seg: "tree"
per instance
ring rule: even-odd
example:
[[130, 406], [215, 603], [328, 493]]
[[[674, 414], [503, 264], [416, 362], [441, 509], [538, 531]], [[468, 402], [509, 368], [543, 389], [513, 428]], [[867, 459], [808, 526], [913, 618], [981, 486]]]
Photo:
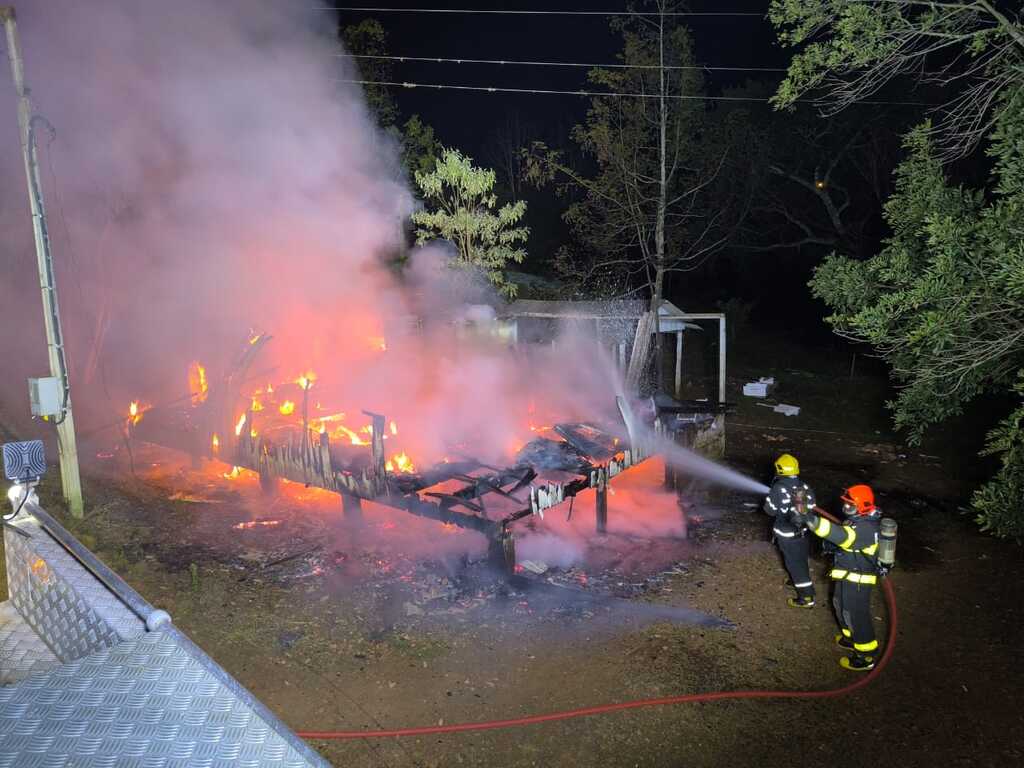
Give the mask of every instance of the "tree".
[[954, 2], [915, 0], [772, 0], [769, 16], [783, 45], [799, 48], [775, 97], [775, 104], [784, 108], [811, 94], [828, 117], [872, 96], [904, 75], [952, 94], [936, 112], [944, 117], [936, 124], [938, 143], [945, 159], [971, 151], [991, 130], [1021, 84], [1020, 72], [1024, 57], [1024, 27], [997, 9], [997, 3], [986, 0], [961, 0]]
[[[927, 428], [962, 412], [967, 402], [986, 394], [1011, 395], [1018, 403], [988, 438], [986, 453], [1000, 456], [1001, 468], [973, 497], [981, 526], [999, 536], [1024, 539], [1024, 278], [1024, 76], [1021, 69], [1023, 29], [987, 2], [932, 3], [905, 1], [846, 3], [830, 0], [776, 0], [770, 12], [784, 42], [802, 45], [776, 98], [784, 106], [812, 88], [821, 88], [835, 109], [871, 94], [898, 75], [920, 69], [924, 76], [959, 87], [941, 121], [925, 123], [909, 133], [904, 143], [908, 156], [897, 169], [895, 191], [883, 210], [892, 234], [878, 254], [862, 262], [833, 253], [816, 271], [811, 287], [834, 311], [829, 320], [841, 335], [872, 344], [889, 364], [900, 391], [891, 406], [897, 426], [908, 431], [911, 442], [919, 441]], [[987, 189], [970, 190], [950, 182], [943, 163], [983, 141], [994, 168]]]
[[362, 87], [369, 108], [376, 118], [379, 127], [401, 145], [401, 159], [406, 172], [411, 179], [416, 172], [428, 172], [432, 169], [442, 148], [432, 128], [415, 113], [399, 128], [400, 113], [396, 102], [387, 86], [376, 86], [368, 83], [394, 80], [393, 64], [386, 57], [388, 53], [387, 32], [378, 20], [370, 18], [353, 25], [342, 27], [340, 33], [343, 49], [355, 66], [358, 79], [366, 81]]
[[428, 173], [434, 170], [438, 158], [443, 151], [443, 147], [438, 140], [432, 127], [422, 121], [420, 117], [414, 114], [404, 125], [401, 134], [403, 164], [409, 174], [415, 178], [415, 173]]
[[[855, 107], [827, 121], [803, 104], [783, 113], [756, 102], [725, 102], [710, 117], [717, 125], [732, 119], [736, 132], [722, 176], [732, 183], [746, 185], [747, 214], [730, 247], [739, 252], [793, 250], [820, 256], [831, 250], [850, 255], [867, 255], [867, 250], [876, 246], [881, 223], [881, 208], [891, 191], [891, 173], [898, 161], [900, 145], [899, 125], [909, 124], [903, 110], [870, 106]], [[756, 99], [770, 96], [771, 85], [752, 82], [724, 93], [727, 97]]]
[[[692, 40], [686, 28], [675, 23], [668, 3], [658, 0], [656, 16], [631, 15], [614, 21], [612, 27], [623, 35], [622, 67], [592, 69], [588, 75], [592, 87], [615, 95], [593, 97], [584, 123], [573, 128], [572, 137], [594, 169], [593, 175], [565, 161], [564, 154], [536, 141], [527, 155], [526, 178], [537, 185], [552, 183], [572, 200], [564, 216], [578, 247], [562, 250], [558, 256], [562, 273], [575, 280], [584, 294], [608, 296], [643, 291], [649, 294], [655, 339], [659, 339], [656, 310], [662, 301], [667, 276], [695, 269], [726, 242], [729, 233], [725, 226], [727, 206], [710, 206], [704, 194], [716, 177], [725, 152], [715, 148], [706, 134], [701, 75], [694, 65]], [[635, 349], [628, 384], [632, 387], [647, 356]], [[661, 385], [660, 342], [658, 375]]]
[[[357, 24], [341, 27], [340, 36], [344, 50], [349, 54], [360, 80], [370, 82], [393, 81], [393, 66], [389, 60], [372, 58], [387, 55], [387, 32], [377, 19], [367, 18]], [[377, 86], [364, 84], [363, 89], [368, 106], [376, 117], [379, 125], [386, 129], [396, 125], [399, 114], [397, 105], [387, 86]]]
[[448, 240], [457, 251], [456, 266], [479, 268], [506, 298], [515, 298], [516, 286], [507, 280], [504, 271], [509, 262], [521, 263], [527, 255], [522, 246], [529, 234], [529, 228], [516, 226], [526, 212], [526, 202], [520, 201], [499, 207], [494, 190], [496, 177], [494, 171], [473, 167], [471, 159], [456, 150], [445, 149], [432, 172], [416, 172], [414, 177], [429, 208], [413, 213], [412, 220], [417, 226], [417, 245], [436, 239]]

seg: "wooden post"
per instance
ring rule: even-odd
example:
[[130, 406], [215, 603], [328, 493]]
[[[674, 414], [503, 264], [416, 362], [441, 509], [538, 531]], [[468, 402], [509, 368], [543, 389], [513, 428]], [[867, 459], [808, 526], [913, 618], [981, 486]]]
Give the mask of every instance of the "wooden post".
[[598, 482], [596, 488], [596, 530], [598, 534], [604, 534], [607, 530], [608, 508], [608, 485], [607, 470], [601, 467], [598, 471]]
[[352, 523], [361, 523], [363, 519], [361, 500], [360, 498], [349, 493], [341, 493], [343, 512], [345, 520]]
[[384, 450], [384, 434], [386, 426], [386, 420], [384, 416], [363, 410], [364, 414], [371, 417], [372, 421], [372, 432], [371, 447], [374, 472], [378, 478], [384, 478], [386, 473], [386, 460]]
[[60, 415], [56, 421], [63, 496], [72, 515], [80, 519], [84, 513], [68, 371], [58, 304], [51, 250], [38, 166], [29, 89], [25, 84], [22, 56], [16, 26], [15, 9], [4, 5], [0, 10], [0, 20], [5, 28], [9, 61], [18, 100], [18, 117], [21, 145], [27, 180], [37, 258], [51, 376], [59, 379], [63, 389], [64, 399]]

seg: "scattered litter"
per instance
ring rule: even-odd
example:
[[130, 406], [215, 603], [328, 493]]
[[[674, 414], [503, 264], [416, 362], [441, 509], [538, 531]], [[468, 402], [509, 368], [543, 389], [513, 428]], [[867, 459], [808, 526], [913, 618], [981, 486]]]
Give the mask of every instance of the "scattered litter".
[[524, 560], [519, 563], [523, 569], [537, 575], [540, 575], [548, 571], [549, 568], [547, 564], [542, 562], [529, 560]]
[[778, 413], [788, 416], [794, 416], [799, 415], [801, 409], [797, 406], [786, 404], [778, 404], [774, 405], [766, 403], [758, 403], [759, 406], [769, 408]]
[[774, 377], [762, 377], [756, 382], [744, 383], [743, 390], [743, 396], [762, 398], [767, 397], [768, 391], [775, 383]]

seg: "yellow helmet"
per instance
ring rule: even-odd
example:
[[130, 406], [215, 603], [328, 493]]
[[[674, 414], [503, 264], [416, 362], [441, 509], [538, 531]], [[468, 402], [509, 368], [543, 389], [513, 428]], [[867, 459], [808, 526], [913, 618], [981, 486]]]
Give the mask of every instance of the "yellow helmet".
[[782, 454], [775, 461], [775, 467], [776, 475], [786, 477], [799, 475], [799, 464], [797, 459], [793, 456], [789, 454]]

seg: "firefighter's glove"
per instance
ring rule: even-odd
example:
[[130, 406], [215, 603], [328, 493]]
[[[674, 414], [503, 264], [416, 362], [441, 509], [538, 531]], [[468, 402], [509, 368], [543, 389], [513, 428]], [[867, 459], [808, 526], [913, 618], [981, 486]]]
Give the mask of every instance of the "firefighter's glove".
[[812, 530], [816, 528], [819, 522], [819, 519], [817, 515], [813, 513], [808, 513], [801, 516], [800, 524]]
[[788, 513], [789, 522], [795, 527], [799, 529], [806, 525], [807, 516], [795, 508]]

